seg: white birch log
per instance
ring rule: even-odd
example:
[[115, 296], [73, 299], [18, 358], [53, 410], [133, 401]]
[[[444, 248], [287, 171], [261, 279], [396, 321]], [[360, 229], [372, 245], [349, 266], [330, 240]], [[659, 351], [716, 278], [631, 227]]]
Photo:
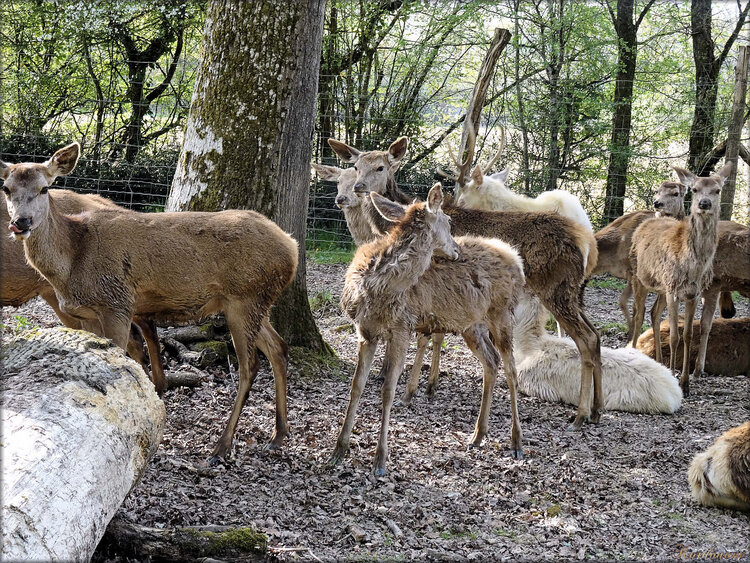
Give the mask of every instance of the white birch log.
[[4, 345], [0, 357], [3, 365], [2, 430], [2, 560], [89, 560], [110, 521], [130, 490], [138, 481], [161, 439], [165, 420], [165, 409], [152, 384], [139, 366], [109, 341], [86, 332], [55, 328], [25, 332]]

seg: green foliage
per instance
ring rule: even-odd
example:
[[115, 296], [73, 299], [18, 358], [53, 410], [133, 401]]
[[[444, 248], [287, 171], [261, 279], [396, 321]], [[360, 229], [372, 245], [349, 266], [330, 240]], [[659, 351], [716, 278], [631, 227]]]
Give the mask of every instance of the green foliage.
[[616, 278], [610, 277], [605, 278], [594, 278], [588, 281], [588, 286], [595, 288], [607, 289], [622, 290], [626, 287], [627, 283], [623, 280]]

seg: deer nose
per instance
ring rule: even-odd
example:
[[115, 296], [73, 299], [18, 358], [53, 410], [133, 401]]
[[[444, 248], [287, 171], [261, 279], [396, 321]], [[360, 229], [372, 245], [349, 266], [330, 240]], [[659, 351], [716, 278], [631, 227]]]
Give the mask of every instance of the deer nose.
[[711, 200], [707, 199], [701, 199], [699, 203], [699, 207], [700, 209], [709, 210], [712, 208], [712, 204]]
[[32, 217], [21, 217], [11, 222], [9, 229], [14, 232], [22, 232], [27, 231], [31, 227], [32, 221]]
[[655, 200], [653, 204], [654, 208], [658, 209], [664, 206], [664, 204], [660, 201], [657, 200], [656, 202]]
[[366, 187], [366, 184], [362, 182], [357, 182], [354, 186], [353, 188], [356, 193], [365, 193], [368, 191]]
[[346, 201], [346, 197], [343, 195], [339, 195], [335, 198], [335, 202], [337, 206], [339, 206], [343, 205]]

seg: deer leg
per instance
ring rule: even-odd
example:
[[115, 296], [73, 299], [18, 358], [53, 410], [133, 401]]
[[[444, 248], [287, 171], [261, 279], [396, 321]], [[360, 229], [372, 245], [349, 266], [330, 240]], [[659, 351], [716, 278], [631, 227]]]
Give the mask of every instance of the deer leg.
[[443, 340], [445, 335], [441, 333], [432, 334], [432, 353], [430, 374], [426, 391], [427, 396], [430, 397], [434, 396], [438, 385], [439, 375], [440, 358]]
[[[720, 293], [720, 309], [722, 318], [733, 318], [736, 313], [736, 309], [733, 300], [732, 291], [724, 291]], [[705, 311], [705, 304], [704, 309]]]
[[678, 348], [680, 340], [679, 329], [679, 301], [674, 296], [668, 295], [668, 311], [670, 335], [669, 345], [670, 347], [670, 357], [669, 368], [673, 375], [677, 373], [678, 369], [676, 364]]
[[144, 336], [141, 329], [134, 321], [130, 326], [129, 337], [127, 347], [127, 353], [130, 358], [140, 364], [145, 373], [149, 373], [148, 361], [144, 352]]
[[118, 313], [109, 311], [99, 315], [99, 321], [103, 336], [112, 340], [118, 346], [127, 352], [130, 334], [131, 320], [131, 316], [127, 313]]
[[228, 422], [209, 459], [209, 463], [216, 463], [219, 458], [225, 458], [230, 452], [236, 427], [243, 407], [249, 393], [252, 373], [257, 371], [259, 362], [255, 346], [255, 342], [263, 319], [258, 313], [257, 304], [253, 304], [229, 306], [225, 310], [225, 315], [237, 356], [239, 372], [238, 393]]
[[386, 475], [386, 463], [388, 455], [388, 446], [387, 442], [390, 414], [393, 404], [399, 374], [403, 368], [409, 341], [409, 334], [406, 330], [399, 333], [394, 331], [386, 346], [384, 363], [386, 367], [385, 374], [385, 380], [382, 386], [382, 408], [381, 425], [374, 463], [374, 473], [377, 477]]
[[629, 341], [632, 339], [633, 325], [633, 318], [629, 311], [628, 304], [630, 298], [633, 294], [632, 283], [628, 280], [626, 285], [622, 292], [618, 301], [618, 304], [624, 316], [628, 330], [626, 340]]
[[481, 363], [483, 368], [483, 386], [481, 403], [474, 433], [469, 444], [470, 448], [479, 447], [487, 433], [488, 427], [488, 420], [494, 387], [500, 362], [499, 354], [482, 325], [474, 325], [462, 333], [462, 337], [469, 348]]
[[151, 373], [153, 382], [157, 392], [161, 395], [167, 388], [167, 381], [164, 373], [163, 364], [161, 358], [161, 347], [158, 338], [156, 326], [152, 319], [147, 319], [137, 316], [133, 318], [133, 323], [136, 324], [141, 331], [147, 347], [151, 366]]
[[657, 298], [651, 309], [651, 325], [653, 330], [654, 336], [655, 360], [661, 364], [663, 361], [662, 355], [660, 325], [662, 313], [666, 307], [666, 295], [657, 292]]
[[[698, 351], [694, 371], [695, 376], [705, 375], [705, 361], [708, 341], [714, 318], [714, 315], [719, 294], [715, 291], [710, 293], [704, 293], [703, 298], [703, 304], [701, 318], [701, 331]], [[723, 300], [724, 293], [721, 294]]]
[[350, 397], [344, 422], [339, 433], [336, 446], [329, 461], [330, 464], [336, 464], [342, 459], [349, 449], [349, 444], [357, 407], [363, 391], [367, 376], [370, 370], [378, 342], [377, 339], [369, 340], [360, 337], [358, 344], [358, 356], [357, 363], [351, 386]]
[[[268, 359], [271, 364], [274, 378], [275, 394], [275, 429], [270, 442], [267, 446], [268, 449], [279, 449], [285, 437], [290, 431], [287, 418], [287, 385], [288, 363], [289, 356], [288, 351], [288, 345], [272, 326], [268, 318], [263, 321], [256, 343], [257, 346]], [[249, 384], [251, 388], [258, 370], [256, 369], [251, 375]]]
[[581, 309], [580, 316], [589, 329], [589, 338], [592, 333], [596, 339], [592, 349], [593, 371], [593, 390], [594, 394], [593, 403], [593, 410], [591, 418], [592, 422], [599, 423], [600, 415], [604, 408], [603, 401], [603, 392], [601, 376], [602, 371], [601, 354], [601, 340], [597, 329], [584, 312]]
[[512, 329], [513, 325], [511, 313], [507, 312], [500, 318], [500, 322], [495, 324], [492, 330], [493, 339], [499, 351], [503, 361], [503, 366], [510, 395], [511, 413], [511, 445], [513, 457], [519, 459], [523, 458], [522, 443], [522, 434], [518, 412], [516, 391], [517, 387], [517, 375], [512, 348], [512, 337], [513, 339]]
[[685, 315], [683, 331], [683, 355], [682, 372], [680, 380], [680, 384], [684, 396], [689, 396], [690, 357], [693, 331], [693, 321], [697, 303], [697, 298], [692, 298], [685, 301]]
[[633, 313], [632, 320], [633, 328], [631, 341], [628, 345], [628, 347], [636, 347], [638, 338], [641, 333], [645, 311], [645, 303], [648, 292], [645, 286], [643, 286], [636, 276], [631, 276], [631, 282], [633, 293]]
[[414, 362], [410, 372], [405, 391], [400, 401], [401, 405], [409, 405], [411, 402], [418, 388], [419, 378], [421, 372], [421, 368], [426, 348], [429, 341], [429, 335], [419, 334]]

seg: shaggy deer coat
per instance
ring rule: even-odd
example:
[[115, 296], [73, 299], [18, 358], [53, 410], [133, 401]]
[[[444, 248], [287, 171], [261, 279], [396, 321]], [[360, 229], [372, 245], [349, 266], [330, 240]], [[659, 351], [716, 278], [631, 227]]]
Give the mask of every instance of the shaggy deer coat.
[[[558, 401], [578, 405], [580, 381], [579, 375], [580, 365], [578, 353], [572, 340], [568, 338], [561, 338], [548, 334], [545, 328], [548, 313], [533, 295], [526, 292], [514, 310], [514, 356], [517, 362], [519, 391], [549, 401]], [[634, 349], [614, 349], [602, 347], [602, 388], [605, 409], [643, 413], [674, 413], [681, 405], [682, 393], [676, 380], [667, 368]]]
[[[0, 175], [6, 180], [3, 188], [11, 217], [10, 229], [18, 239], [22, 239], [27, 259], [54, 287], [63, 312], [79, 320], [86, 329], [111, 339], [122, 348], [126, 348], [131, 317], [136, 315], [173, 320], [193, 320], [215, 312], [225, 312], [239, 362], [240, 382], [237, 399], [228, 423], [212, 455], [221, 458], [229, 452], [237, 422], [258, 366], [255, 343], [275, 300], [294, 277], [298, 256], [296, 242], [271, 221], [252, 211], [195, 212], [144, 214], [121, 210], [97, 209], [73, 216], [62, 214], [48, 194], [48, 188], [57, 176], [69, 173], [76, 165], [80, 149], [77, 143], [60, 150], [44, 164], [0, 164]], [[288, 431], [286, 416], [286, 344], [274, 332], [274, 348], [269, 358], [273, 366], [276, 389], [276, 427], [271, 446], [278, 447]]]
[[[681, 222], [671, 218], [657, 218], [646, 221], [637, 228], [634, 234], [630, 254], [634, 300], [634, 326], [632, 346], [636, 346], [643, 320], [645, 298], [648, 290], [666, 295], [670, 324], [670, 367], [674, 369], [676, 362], [676, 350], [678, 339], [678, 306], [680, 301], [685, 301], [684, 353], [680, 384], [685, 395], [689, 395], [689, 358], [692, 341], [692, 324], [697, 298], [713, 279], [713, 260], [718, 241], [719, 201], [720, 190], [732, 167], [731, 163], [724, 166], [716, 175], [706, 178], [698, 178], [687, 170], [675, 168], [683, 184], [692, 187], [693, 197], [690, 216]], [[656, 306], [651, 315], [658, 320], [662, 312]], [[661, 345], [657, 342], [656, 349], [660, 356]], [[658, 330], [654, 335], [659, 340]]]
[[688, 470], [688, 480], [694, 497], [701, 505], [716, 506], [745, 511], [750, 511], [750, 421], [728, 431], [718, 438], [711, 447], [695, 456]]
[[[347, 452], [357, 407], [378, 341], [382, 339], [386, 344], [382, 421], [375, 462], [375, 474], [385, 474], [388, 423], [398, 377], [403, 367], [410, 337], [413, 332], [458, 332], [484, 367], [484, 384], [479, 415], [471, 445], [479, 446], [487, 431], [487, 422], [499, 360], [496, 345], [502, 357], [511, 398], [512, 421], [511, 442], [514, 455], [521, 457], [521, 433], [515, 398], [515, 369], [512, 353], [512, 311], [524, 283], [523, 267], [519, 255], [505, 242], [465, 237], [455, 241], [451, 238], [448, 218], [441, 210], [442, 194], [439, 183], [431, 191], [427, 203], [416, 203], [408, 207], [404, 215], [392, 216], [383, 210], [385, 216], [398, 222], [387, 236], [359, 248], [347, 272], [341, 303], [343, 309], [356, 325], [359, 342], [358, 359], [345, 420], [331, 461], [336, 462]], [[435, 251], [450, 258], [433, 260]], [[375, 206], [383, 199], [372, 195]], [[495, 344], [490, 341], [487, 328]]]

